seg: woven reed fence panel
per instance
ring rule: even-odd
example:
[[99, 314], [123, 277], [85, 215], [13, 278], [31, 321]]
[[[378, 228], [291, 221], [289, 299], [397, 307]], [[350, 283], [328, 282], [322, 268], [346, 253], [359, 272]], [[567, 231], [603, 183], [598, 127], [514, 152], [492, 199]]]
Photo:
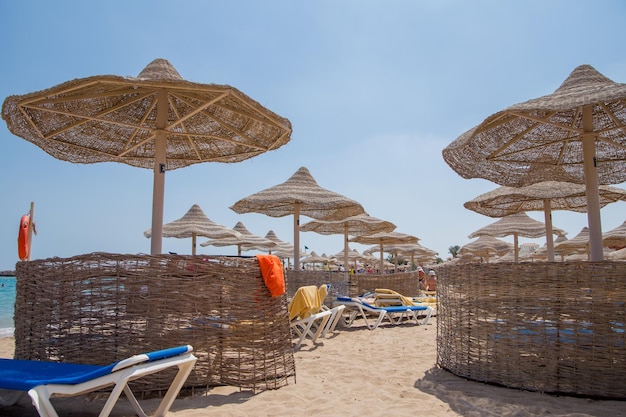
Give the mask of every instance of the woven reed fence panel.
[[324, 271], [288, 270], [286, 272], [287, 294], [290, 299], [300, 287], [311, 285], [319, 286], [325, 284], [330, 284], [326, 299], [325, 304], [330, 306], [337, 296], [347, 295], [349, 290], [349, 283], [345, 278], [346, 274], [342, 272]]
[[349, 296], [354, 297], [379, 288], [391, 289], [407, 296], [416, 296], [420, 294], [419, 289], [418, 276], [416, 272], [379, 275], [377, 274], [358, 274], [348, 275], [347, 281], [343, 272], [316, 271], [302, 271], [286, 270], [287, 292], [290, 298], [301, 286], [314, 285], [331, 284], [326, 299], [326, 304], [330, 305], [335, 300], [337, 296]]
[[534, 391], [605, 398], [626, 399], [626, 266], [626, 262], [598, 262], [466, 264], [440, 267], [438, 273], [437, 364], [457, 375], [475, 380]]
[[[18, 263], [16, 269], [17, 282], [15, 312], [15, 354], [17, 359], [61, 361], [91, 364], [108, 364], [135, 354], [185, 344], [191, 344], [198, 359], [185, 387], [203, 387], [219, 385], [230, 385], [259, 391], [278, 388], [295, 379], [295, 366], [288, 316], [286, 295], [272, 298], [264, 283], [256, 258], [161, 255], [131, 255], [94, 253], [70, 258], [54, 258]], [[168, 386], [173, 374], [165, 372], [136, 382], [135, 389], [144, 392], [162, 390]]]
[[419, 287], [419, 282], [417, 272], [401, 272], [403, 273], [385, 274], [380, 275], [376, 274], [356, 274], [350, 276], [350, 296], [356, 296], [379, 288], [390, 289], [407, 296], [417, 296], [420, 294]]

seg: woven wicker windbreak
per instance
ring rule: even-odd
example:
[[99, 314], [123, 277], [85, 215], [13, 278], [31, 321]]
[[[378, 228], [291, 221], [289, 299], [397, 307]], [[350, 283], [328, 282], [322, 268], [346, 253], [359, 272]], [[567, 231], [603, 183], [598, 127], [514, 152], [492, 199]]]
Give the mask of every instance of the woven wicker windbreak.
[[337, 296], [346, 296], [355, 297], [379, 288], [391, 289], [407, 296], [418, 296], [420, 293], [418, 276], [416, 272], [378, 275], [379, 274], [359, 274], [349, 275], [347, 281], [343, 272], [317, 271], [303, 271], [289, 270], [287, 273], [287, 292], [289, 296], [293, 296], [299, 287], [307, 285], [316, 285], [329, 284], [331, 285], [326, 298], [326, 304], [330, 305]]
[[378, 288], [390, 289], [407, 296], [417, 296], [420, 294], [418, 272], [404, 273], [384, 274], [356, 274], [350, 276], [350, 296], [357, 296], [374, 290]]
[[[225, 384], [259, 391], [278, 388], [295, 379], [295, 365], [288, 316], [286, 295], [272, 298], [264, 283], [256, 258], [157, 255], [159, 256], [94, 253], [68, 258], [54, 258], [18, 263], [16, 269], [17, 282], [15, 312], [15, 355], [17, 359], [46, 360], [95, 364], [107, 364], [134, 354], [185, 344], [191, 344], [198, 359], [185, 387], [204, 387]], [[150, 392], [168, 388], [170, 375], [165, 373], [138, 383], [137, 391]]]
[[626, 273], [626, 262], [552, 262], [548, 263], [518, 263], [443, 265], [438, 270], [437, 364], [455, 374], [473, 380], [534, 391], [619, 399], [626, 399], [626, 290], [624, 284]]

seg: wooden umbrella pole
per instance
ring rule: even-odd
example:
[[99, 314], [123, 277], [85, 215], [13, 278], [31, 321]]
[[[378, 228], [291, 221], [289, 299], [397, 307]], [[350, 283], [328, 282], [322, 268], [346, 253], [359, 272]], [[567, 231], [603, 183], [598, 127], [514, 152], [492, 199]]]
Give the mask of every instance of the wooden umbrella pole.
[[349, 271], [348, 267], [349, 263], [349, 253], [348, 232], [348, 227], [347, 222], [344, 226], [344, 277], [347, 281], [348, 279]]
[[300, 203], [297, 201], [294, 205], [294, 227], [293, 225], [294, 233], [294, 270], [298, 271], [300, 267], [299, 254], [299, 227], [300, 207]]
[[603, 260], [602, 236], [601, 227], [599, 196], [596, 162], [595, 151], [595, 136], [593, 133], [593, 118], [592, 107], [588, 105], [583, 107], [583, 147], [584, 173], [586, 189], [587, 208], [590, 248], [590, 261], [599, 261]]
[[155, 140], [155, 150], [153, 174], [154, 175], [153, 190], [152, 220], [151, 255], [162, 254], [163, 215], [164, 195], [167, 145], [167, 132], [165, 129], [167, 124], [168, 110], [167, 91], [163, 89], [158, 91], [157, 114], [157, 128]]
[[547, 256], [548, 262], [554, 262], [554, 247], [553, 232], [551, 210], [551, 203], [550, 199], [544, 199], [543, 203], [544, 205], [544, 218], [546, 226], [546, 234]]

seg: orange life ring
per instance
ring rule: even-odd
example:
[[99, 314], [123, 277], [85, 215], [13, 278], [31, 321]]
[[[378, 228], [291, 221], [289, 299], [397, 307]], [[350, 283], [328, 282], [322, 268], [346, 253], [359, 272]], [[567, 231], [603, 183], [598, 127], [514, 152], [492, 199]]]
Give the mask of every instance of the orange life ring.
[[29, 256], [29, 239], [28, 232], [30, 220], [30, 216], [28, 214], [21, 217], [18, 235], [18, 253], [19, 259], [23, 261], [28, 260]]

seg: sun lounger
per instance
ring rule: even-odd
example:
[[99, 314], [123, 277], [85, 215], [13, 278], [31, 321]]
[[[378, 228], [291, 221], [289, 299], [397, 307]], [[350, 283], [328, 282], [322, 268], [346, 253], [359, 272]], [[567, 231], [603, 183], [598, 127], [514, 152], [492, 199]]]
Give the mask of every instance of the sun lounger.
[[[59, 417], [50, 400], [54, 396], [78, 396], [108, 387], [113, 388], [100, 414], [101, 417], [108, 417], [123, 391], [139, 417], [163, 416], [167, 413], [190, 373], [197, 359], [192, 353], [192, 346], [180, 346], [172, 348], [136, 355], [106, 366], [26, 360], [0, 359], [0, 390], [11, 390], [27, 392], [41, 417]], [[129, 387], [129, 382], [174, 366], [178, 368], [178, 372], [154, 414], [146, 414]]]
[[420, 324], [419, 316], [425, 313], [425, 317], [421, 324], [427, 324], [433, 310], [430, 306], [398, 306], [376, 307], [358, 298], [342, 297], [338, 297], [333, 306], [344, 305], [349, 312], [347, 316], [343, 315], [343, 323], [349, 328], [357, 318], [362, 318], [369, 330], [374, 330], [382, 323], [385, 318], [395, 325], [402, 323], [406, 319], [407, 321], [414, 320], [418, 324]]
[[331, 315], [324, 329], [322, 330], [321, 337], [325, 337], [329, 332], [334, 332], [337, 325], [341, 318], [342, 313], [346, 306], [338, 305], [331, 308], [325, 305], [324, 301], [327, 295], [330, 285], [331, 284], [323, 284], [318, 289], [321, 305], [321, 311], [327, 311], [325, 310], [331, 311]]
[[408, 306], [415, 305], [412, 298], [403, 295], [393, 290], [387, 289], [375, 289], [374, 292], [375, 301], [374, 305], [377, 307], [396, 306]]
[[314, 344], [325, 330], [328, 322], [332, 314], [331, 310], [323, 310], [321, 306], [323, 301], [320, 297], [318, 287], [314, 286], [303, 286], [297, 290], [289, 304], [289, 309], [290, 325], [292, 330], [299, 337], [293, 349], [299, 349], [306, 337], [310, 338]]

